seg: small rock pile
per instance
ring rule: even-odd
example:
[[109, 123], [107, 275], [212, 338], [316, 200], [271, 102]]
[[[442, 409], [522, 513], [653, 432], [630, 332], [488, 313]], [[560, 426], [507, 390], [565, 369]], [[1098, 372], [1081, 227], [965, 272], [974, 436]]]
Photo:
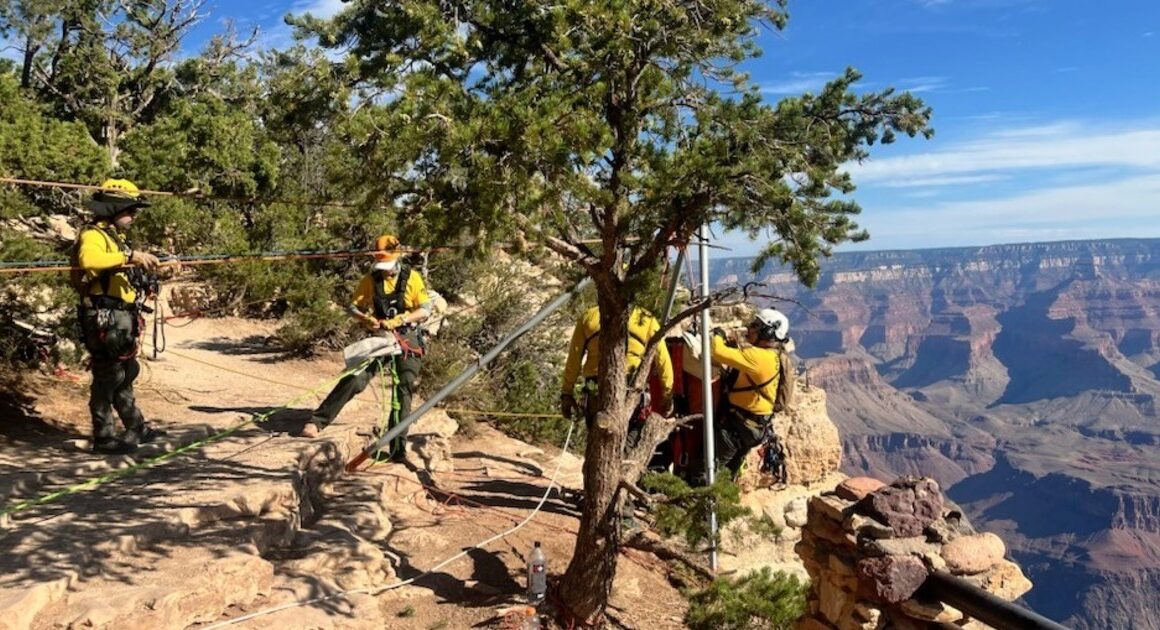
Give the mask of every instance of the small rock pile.
[[950, 606], [916, 597], [916, 592], [932, 571], [944, 571], [963, 578], [1010, 602], [1027, 592], [1033, 586], [1016, 564], [1004, 558], [1005, 544], [992, 533], [976, 533], [956, 505], [945, 500], [936, 482], [927, 478], [903, 477], [888, 486], [877, 480], [863, 477], [844, 480], [833, 491], [810, 498], [802, 540], [794, 547], [812, 580], [808, 615], [797, 623], [800, 630], [868, 630], [889, 627], [915, 628], [940, 627], [950, 623], [965, 628], [986, 627]]

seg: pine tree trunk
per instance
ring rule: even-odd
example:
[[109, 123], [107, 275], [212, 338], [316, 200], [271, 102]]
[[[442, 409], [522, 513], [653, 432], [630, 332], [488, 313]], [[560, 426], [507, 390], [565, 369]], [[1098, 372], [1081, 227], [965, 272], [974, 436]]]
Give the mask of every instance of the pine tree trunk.
[[581, 622], [593, 623], [599, 620], [609, 600], [616, 571], [619, 547], [619, 514], [623, 496], [618, 490], [622, 476], [622, 460], [630, 409], [626, 401], [626, 362], [628, 307], [610, 304], [601, 296], [601, 333], [598, 341], [601, 353], [597, 415], [588, 433], [584, 465], [584, 507], [574, 554], [561, 583], [560, 597], [568, 612]]

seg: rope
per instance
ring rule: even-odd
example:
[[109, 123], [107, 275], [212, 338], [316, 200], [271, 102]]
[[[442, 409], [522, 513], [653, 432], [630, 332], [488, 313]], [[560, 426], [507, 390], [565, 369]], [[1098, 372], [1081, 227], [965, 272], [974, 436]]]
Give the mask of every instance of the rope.
[[[153, 196], [169, 197], [210, 201], [229, 201], [255, 204], [278, 203], [308, 206], [315, 206], [349, 208], [362, 207], [359, 203], [302, 199], [241, 197], [214, 195], [207, 195], [200, 192], [177, 192], [142, 189], [138, 193]], [[94, 191], [109, 190], [96, 185], [81, 184], [51, 181], [26, 179], [7, 177], [0, 177], [0, 183], [36, 187], [47, 187]]]
[[89, 490], [109, 482], [135, 473], [141, 470], [174, 458], [180, 455], [222, 440], [248, 425], [264, 420], [276, 413], [296, 404], [309, 395], [315, 395], [320, 391], [334, 386], [338, 381], [366, 367], [368, 360], [304, 394], [300, 395], [278, 407], [240, 422], [222, 431], [174, 450], [121, 469], [117, 469], [99, 477], [32, 499], [10, 505], [0, 510], [0, 515], [9, 515], [24, 511], [33, 507], [55, 501], [66, 496]]
[[[260, 376], [256, 374], [233, 369], [225, 366], [200, 359], [171, 350], [167, 350], [168, 354], [229, 373], [280, 386], [298, 390], [306, 390], [302, 386]], [[478, 410], [462, 408], [451, 408], [437, 407], [449, 414], [475, 415], [493, 417], [508, 417], [541, 418], [549, 419], [554, 418], [563, 418], [559, 413], [527, 413]], [[352, 402], [359, 403], [364, 402], [354, 398]]]
[[[172, 256], [161, 258], [160, 262], [164, 266], [170, 263], [192, 266], [235, 263], [240, 262], [259, 262], [285, 260], [338, 259], [375, 255], [376, 250], [299, 250], [297, 251], [274, 251], [250, 253], [209, 254], [194, 256]], [[84, 270], [84, 268], [71, 266], [67, 260], [50, 260], [48, 261], [12, 261], [0, 262], [0, 273], [55, 272]], [[428, 252], [439, 252], [451, 249], [445, 246], [428, 248], [398, 248], [401, 253]], [[122, 265], [126, 268], [135, 265]]]
[[374, 595], [409, 585], [467, 555], [471, 552], [510, 535], [521, 529], [537, 515], [550, 495], [555, 485], [571, 440], [574, 425], [570, 425], [561, 454], [557, 460], [557, 465], [547, 489], [534, 509], [521, 521], [515, 526], [488, 538], [439, 563], [417, 576], [381, 587], [371, 587], [341, 591], [333, 594], [308, 600], [303, 600], [253, 613], [210, 626], [206, 630], [215, 630], [267, 615], [295, 608], [312, 605], [356, 594]]
[[563, 417], [560, 413], [536, 413], [506, 412], [468, 409], [454, 408], [439, 408], [450, 414], [472, 415], [492, 417], [534, 418], [554, 419]]

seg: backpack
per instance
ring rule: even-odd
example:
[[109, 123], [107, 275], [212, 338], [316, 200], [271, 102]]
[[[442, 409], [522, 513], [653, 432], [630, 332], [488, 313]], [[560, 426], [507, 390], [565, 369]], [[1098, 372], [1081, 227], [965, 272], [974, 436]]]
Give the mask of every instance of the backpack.
[[780, 377], [777, 387], [774, 403], [774, 412], [785, 412], [790, 411], [794, 408], [795, 402], [796, 366], [791, 353], [783, 344], [778, 349], [780, 367], [779, 371]]
[[442, 295], [428, 287], [427, 292], [429, 296], [431, 304], [431, 313], [427, 320], [423, 322], [420, 326], [427, 335], [432, 336], [437, 336], [446, 318], [448, 309], [448, 304], [446, 299]]

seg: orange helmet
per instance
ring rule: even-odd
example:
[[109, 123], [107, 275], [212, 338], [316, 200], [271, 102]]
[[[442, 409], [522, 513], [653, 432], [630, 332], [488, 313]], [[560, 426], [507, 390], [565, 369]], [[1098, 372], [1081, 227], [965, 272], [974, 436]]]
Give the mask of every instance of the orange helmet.
[[378, 237], [375, 241], [373, 247], [374, 253], [375, 267], [388, 270], [394, 267], [401, 255], [400, 247], [400, 243], [397, 237], [388, 234]]

